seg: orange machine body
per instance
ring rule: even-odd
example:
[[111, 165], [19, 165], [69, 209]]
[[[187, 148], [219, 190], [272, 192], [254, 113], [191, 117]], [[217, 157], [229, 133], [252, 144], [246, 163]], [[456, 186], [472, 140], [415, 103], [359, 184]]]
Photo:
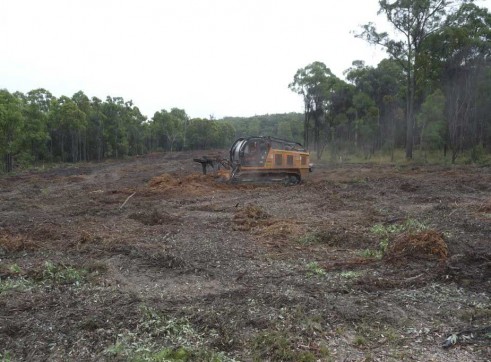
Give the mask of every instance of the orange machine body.
[[232, 146], [230, 150], [230, 163], [232, 167], [231, 176], [231, 180], [246, 181], [267, 180], [270, 181], [283, 181], [294, 184], [298, 183], [306, 178], [311, 170], [310, 155], [308, 151], [299, 143], [271, 137], [250, 137], [246, 138], [239, 138]]

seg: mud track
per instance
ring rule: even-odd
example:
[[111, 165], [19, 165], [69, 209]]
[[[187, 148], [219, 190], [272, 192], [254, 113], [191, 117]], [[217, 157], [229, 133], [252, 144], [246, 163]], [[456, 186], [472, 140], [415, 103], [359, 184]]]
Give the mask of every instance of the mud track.
[[[189, 360], [286, 361], [483, 361], [491, 359], [491, 259], [491, 168], [423, 166], [319, 165], [310, 179], [299, 186], [222, 184], [211, 175], [200, 175], [201, 166], [191, 161], [201, 153], [153, 154], [133, 159], [0, 176], [0, 356], [16, 361], [69, 360], [180, 360], [179, 353]], [[440, 346], [451, 333], [456, 335], [455, 344], [446, 350]]]

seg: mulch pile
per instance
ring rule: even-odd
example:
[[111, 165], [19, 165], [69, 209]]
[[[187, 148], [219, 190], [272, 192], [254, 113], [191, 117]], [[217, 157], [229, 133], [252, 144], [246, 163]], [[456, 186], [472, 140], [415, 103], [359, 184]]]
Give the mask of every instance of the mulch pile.
[[286, 246], [292, 240], [299, 237], [307, 231], [305, 225], [293, 220], [278, 219], [274, 218], [258, 206], [250, 204], [236, 212], [233, 218], [233, 229], [239, 231], [248, 231], [259, 237], [259, 239], [267, 245], [277, 247], [279, 242], [282, 246]]
[[491, 213], [491, 198], [484, 203], [484, 204], [479, 207], [479, 212], [487, 213]]
[[443, 235], [433, 230], [428, 230], [416, 233], [403, 233], [392, 243], [389, 246], [384, 257], [388, 261], [397, 262], [424, 260], [434, 260], [445, 261], [448, 257], [448, 248], [443, 238]]
[[271, 224], [271, 216], [256, 205], [249, 204], [243, 208], [238, 210], [235, 214], [233, 218], [234, 224], [234, 230], [243, 231], [248, 231], [259, 226], [266, 226]]
[[35, 250], [38, 246], [32, 239], [27, 236], [19, 234], [14, 234], [9, 232], [5, 230], [0, 229], [0, 249], [6, 252], [16, 252], [26, 250]]
[[199, 195], [205, 194], [213, 189], [213, 175], [193, 174], [187, 176], [181, 177], [177, 175], [166, 173], [152, 178], [149, 182], [149, 187], [152, 189], [157, 191], [182, 194]]
[[264, 237], [269, 238], [275, 239], [280, 238], [287, 238], [298, 237], [306, 232], [305, 229], [305, 225], [299, 223], [294, 221], [288, 220], [276, 220], [269, 224], [259, 231], [259, 234]]
[[128, 217], [137, 221], [145, 225], [159, 225], [176, 223], [179, 219], [179, 217], [175, 216], [164, 211], [153, 210], [151, 211], [143, 211], [135, 213], [130, 214]]

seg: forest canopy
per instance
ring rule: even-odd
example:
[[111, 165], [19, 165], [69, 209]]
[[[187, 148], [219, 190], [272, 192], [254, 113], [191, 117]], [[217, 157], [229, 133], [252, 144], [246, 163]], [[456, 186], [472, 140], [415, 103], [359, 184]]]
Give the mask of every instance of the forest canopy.
[[365, 153], [369, 154], [381, 149], [405, 148], [407, 158], [412, 158], [415, 145], [422, 150], [441, 149], [445, 156], [448, 150], [454, 163], [458, 155], [467, 150], [476, 152], [491, 151], [491, 15], [487, 9], [479, 7], [471, 1], [423, 0], [379, 0], [380, 12], [394, 28], [394, 34], [378, 31], [372, 22], [364, 25], [356, 36], [386, 50], [388, 57], [375, 67], [367, 66], [360, 60], [353, 61], [352, 67], [345, 71], [345, 80], [338, 78], [323, 62], [314, 62], [298, 70], [290, 86], [291, 90], [302, 96], [304, 104], [304, 144], [317, 152], [318, 159], [329, 143], [331, 151], [347, 148], [356, 149], [363, 148]]
[[62, 96], [58, 98], [45, 89], [35, 89], [25, 94], [18, 92], [12, 94], [6, 90], [0, 90], [0, 153], [5, 171], [12, 171], [14, 165], [26, 166], [46, 162], [63, 162], [100, 161], [104, 159], [138, 155], [158, 151], [169, 151], [195, 149], [228, 148], [236, 138], [241, 136], [265, 134], [292, 139], [302, 139], [302, 115], [294, 113], [288, 114], [256, 116], [247, 118], [234, 117], [220, 120], [196, 118], [190, 118], [183, 109], [173, 108], [168, 111], [164, 109], [156, 112], [150, 120], [140, 112], [139, 108], [130, 101], [126, 101], [121, 97], [107, 97], [104, 101], [95, 97], [90, 98], [81, 91], [75, 93], [72, 97]]

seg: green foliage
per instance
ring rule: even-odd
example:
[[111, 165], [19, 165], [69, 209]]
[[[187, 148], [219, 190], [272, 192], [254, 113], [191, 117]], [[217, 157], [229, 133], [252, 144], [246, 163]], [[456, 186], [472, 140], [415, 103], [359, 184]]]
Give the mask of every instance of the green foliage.
[[9, 271], [18, 275], [14, 277], [0, 278], [0, 293], [10, 290], [15, 290], [24, 291], [40, 285], [59, 284], [70, 284], [77, 287], [86, 281], [88, 273], [85, 269], [77, 269], [73, 267], [60, 264], [55, 264], [50, 261], [46, 261], [41, 271], [37, 276], [31, 277], [22, 276], [22, 271], [18, 265], [14, 264], [9, 267]]
[[444, 112], [445, 106], [445, 98], [443, 93], [441, 90], [437, 90], [428, 96], [422, 105], [421, 110], [417, 117], [418, 126], [421, 128], [420, 134], [421, 139], [420, 144], [423, 149], [428, 150], [439, 148], [443, 145], [444, 140], [445, 120]]
[[348, 279], [356, 279], [360, 277], [361, 276], [361, 272], [353, 271], [345, 271], [340, 273], [341, 277]]
[[207, 149], [215, 147], [219, 143], [218, 136], [219, 135], [217, 122], [213, 120], [201, 119], [197, 118], [191, 120], [188, 127], [189, 147], [196, 149]]
[[364, 257], [369, 258], [381, 259], [383, 255], [383, 251], [381, 250], [366, 249], [360, 254]]
[[85, 269], [77, 269], [70, 266], [66, 266], [62, 264], [55, 264], [50, 261], [46, 261], [43, 267], [41, 279], [43, 282], [47, 282], [59, 284], [72, 284], [78, 286], [85, 281], [88, 273]]
[[228, 358], [222, 353], [218, 353], [204, 349], [197, 350], [181, 346], [174, 348], [169, 347], [158, 349], [157, 348], [153, 349], [143, 345], [135, 345], [129, 346], [119, 341], [117, 344], [105, 350], [105, 354], [114, 358], [119, 358], [124, 357], [126, 360], [134, 362], [233, 362], [233, 359]]
[[21, 110], [21, 104], [19, 100], [8, 92], [8, 91], [0, 89], [0, 155], [5, 161], [4, 167], [7, 172], [12, 171], [13, 166], [12, 161], [14, 156], [21, 150], [20, 146], [22, 143], [22, 131], [24, 120]]
[[172, 152], [178, 145], [183, 145], [185, 137], [185, 134], [189, 120], [184, 110], [174, 108], [169, 112], [163, 110], [155, 113], [151, 125], [152, 133], [155, 135], [158, 146], [163, 149], [167, 149]]
[[307, 274], [308, 276], [312, 276], [316, 275], [317, 276], [322, 276], [326, 275], [326, 271], [320, 266], [319, 266], [318, 262], [312, 261], [314, 262], [309, 262], [307, 265]]
[[0, 353], [0, 362], [9, 362], [13, 361], [12, 357], [9, 351], [5, 351], [2, 353]]
[[176, 344], [181, 344], [192, 341], [197, 341], [201, 340], [201, 336], [197, 333], [186, 318], [170, 318], [155, 310], [147, 307], [142, 307], [141, 312], [143, 317], [140, 321], [138, 328], [140, 331], [148, 333], [154, 336], [164, 336]]
[[277, 331], [267, 331], [254, 337], [251, 343], [252, 344], [253, 360], [256, 361], [278, 361], [313, 362], [317, 360], [316, 356], [310, 352], [296, 350], [292, 342], [285, 334]]
[[19, 266], [17, 265], [19, 264], [13, 264], [11, 265], [10, 265], [8, 269], [9, 269], [9, 271], [13, 273], [20, 274], [22, 272]]
[[296, 113], [289, 113], [285, 114], [276, 114], [247, 117], [225, 117], [224, 119], [216, 121], [220, 124], [223, 123], [229, 125], [234, 132], [232, 136], [232, 142], [234, 138], [253, 136], [270, 136], [287, 139], [298, 142], [303, 142], [303, 115]]
[[[305, 147], [313, 146], [319, 160], [321, 157], [326, 143], [324, 135], [328, 133], [330, 128], [334, 126], [333, 117], [326, 117], [329, 110], [344, 104], [344, 92], [349, 86], [334, 75], [330, 69], [322, 62], [316, 61], [303, 68], [297, 70], [292, 83], [288, 84], [290, 89], [303, 97], [305, 113], [304, 124], [304, 143]], [[312, 133], [312, 141], [309, 140], [310, 133]]]
[[153, 362], [162, 361], [187, 361], [232, 362], [233, 360], [221, 353], [210, 350], [202, 346], [203, 342], [203, 336], [197, 332], [186, 318], [175, 318], [167, 316], [163, 313], [143, 305], [140, 310], [141, 317], [136, 327], [133, 331], [125, 331], [119, 334], [115, 344], [105, 349], [104, 354], [109, 357], [131, 361], [149, 361]]
[[322, 243], [324, 237], [323, 233], [317, 230], [314, 231], [306, 233], [299, 237], [296, 241], [300, 244], [305, 245], [309, 245]]
[[5, 160], [4, 169], [9, 172], [16, 167], [27, 167], [32, 164], [51, 162], [74, 162], [95, 160], [99, 161], [109, 157], [119, 158], [129, 155], [138, 155], [158, 150], [169, 151], [188, 149], [228, 148], [239, 136], [268, 135], [301, 141], [303, 131], [301, 115], [295, 113], [259, 116], [248, 118], [226, 118], [222, 120], [196, 118], [191, 120], [183, 109], [173, 108], [169, 111], [164, 109], [156, 113], [149, 121], [131, 101], [126, 101], [120, 97], [107, 97], [104, 101], [95, 97], [90, 99], [81, 90], [71, 97], [63, 96], [57, 98], [45, 89], [35, 89], [25, 95], [21, 93], [10, 94], [7, 90], [0, 90], [0, 157]]
[[357, 336], [356, 336], [353, 342], [355, 346], [362, 347], [366, 345], [367, 343], [367, 341], [365, 337], [359, 335]]
[[489, 162], [489, 160], [487, 156], [484, 148], [482, 144], [478, 144], [473, 147], [470, 151], [470, 160], [472, 163], [485, 164]]
[[20, 277], [16, 278], [0, 278], [0, 294], [7, 291], [12, 290], [24, 291], [28, 290], [34, 286], [33, 282], [23, 277]]
[[395, 26], [395, 34], [378, 31], [372, 23], [365, 24], [357, 36], [371, 43], [385, 47], [389, 57], [374, 67], [365, 65], [363, 61], [355, 60], [345, 73], [346, 81], [339, 78], [323, 62], [313, 62], [296, 71], [289, 88], [302, 97], [304, 113], [261, 115], [246, 118], [228, 117], [220, 120], [212, 119], [190, 118], [182, 108], [161, 109], [148, 120], [132, 102], [119, 97], [91, 98], [80, 91], [71, 96], [54, 97], [47, 89], [34, 89], [25, 94], [0, 89], [0, 169], [10, 172], [16, 168], [55, 162], [80, 162], [145, 154], [149, 152], [197, 149], [228, 148], [237, 137], [269, 135], [301, 142], [317, 154], [318, 160], [324, 159], [332, 162], [379, 161], [382, 153], [390, 156], [390, 162], [397, 162], [398, 150], [406, 147], [406, 158], [448, 162], [443, 156], [450, 152], [451, 162], [488, 163], [491, 150], [491, 15], [488, 9], [470, 1], [457, 2], [430, 0], [380, 0], [380, 13]]
[[379, 247], [382, 254], [386, 252], [391, 238], [396, 235], [404, 232], [413, 233], [423, 231], [428, 229], [427, 225], [417, 220], [413, 219], [407, 219], [404, 223], [400, 224], [392, 224], [388, 225], [378, 224], [374, 225], [369, 231], [379, 237]]
[[380, 8], [379, 12], [385, 15], [389, 23], [393, 25], [399, 34], [392, 37], [386, 32], [378, 32], [373, 23], [369, 23], [363, 26], [363, 31], [358, 36], [370, 43], [384, 47], [391, 58], [399, 62], [403, 67], [406, 79], [406, 88], [405, 92], [406, 102], [406, 158], [412, 158], [413, 144], [414, 111], [416, 107], [417, 79], [421, 78], [421, 57], [424, 53], [422, 44], [428, 36], [440, 30], [443, 26], [445, 16], [450, 3], [446, 0], [397, 0], [393, 1], [379, 0]]

